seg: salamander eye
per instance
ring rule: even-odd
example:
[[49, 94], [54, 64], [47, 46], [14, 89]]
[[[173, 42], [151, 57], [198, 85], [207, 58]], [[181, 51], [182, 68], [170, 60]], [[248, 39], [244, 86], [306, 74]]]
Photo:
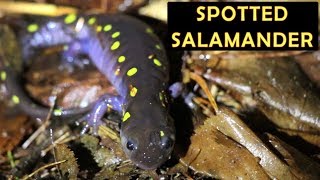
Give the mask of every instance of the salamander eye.
[[131, 151], [134, 151], [132, 150], [136, 149], [136, 147], [134, 143], [129, 140], [128, 139], [126, 146], [127, 149]]
[[169, 149], [173, 146], [174, 142], [174, 140], [169, 137], [166, 137], [162, 138], [162, 144], [161, 144], [165, 149]]

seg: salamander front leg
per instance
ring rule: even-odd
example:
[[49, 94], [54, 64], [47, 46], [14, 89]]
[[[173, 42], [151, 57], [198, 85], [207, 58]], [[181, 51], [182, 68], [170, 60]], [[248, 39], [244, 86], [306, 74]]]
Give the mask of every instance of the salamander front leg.
[[191, 109], [195, 109], [197, 106], [193, 101], [193, 99], [196, 95], [194, 93], [186, 91], [186, 89], [184, 89], [184, 84], [181, 82], [174, 82], [169, 88], [169, 90], [171, 97], [176, 98], [180, 96], [184, 99], [184, 101]]
[[99, 125], [103, 124], [102, 123], [102, 118], [107, 111], [112, 109], [118, 112], [122, 112], [122, 110], [123, 98], [120, 96], [116, 96], [108, 94], [106, 94], [99, 98], [99, 99], [91, 111], [87, 116], [86, 118], [87, 124], [83, 129], [81, 133], [82, 134], [83, 134], [87, 131], [89, 127], [93, 127], [93, 133], [96, 134], [97, 134]]
[[172, 84], [169, 88], [170, 94], [173, 98], [177, 98], [178, 96], [182, 95], [184, 87], [183, 88], [183, 83], [181, 82], [176, 82]]

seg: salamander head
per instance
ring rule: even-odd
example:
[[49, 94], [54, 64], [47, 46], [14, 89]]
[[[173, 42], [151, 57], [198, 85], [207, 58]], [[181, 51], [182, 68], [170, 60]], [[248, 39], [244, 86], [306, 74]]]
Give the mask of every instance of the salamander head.
[[[133, 108], [128, 107], [127, 112], [131, 112], [130, 117], [126, 121], [122, 123], [121, 132], [121, 140], [122, 146], [126, 154], [131, 160], [135, 164], [139, 167], [145, 169], [155, 169], [168, 160], [172, 152], [175, 140], [175, 130], [173, 125], [173, 121], [166, 111], [162, 106], [153, 105], [146, 108], [142, 106]], [[128, 116], [124, 115], [124, 121]], [[141, 108], [138, 112], [137, 108]]]

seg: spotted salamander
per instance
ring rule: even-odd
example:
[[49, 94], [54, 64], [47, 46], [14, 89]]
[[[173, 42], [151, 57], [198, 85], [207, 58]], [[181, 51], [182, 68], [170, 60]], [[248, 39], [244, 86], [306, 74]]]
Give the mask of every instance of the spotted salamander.
[[[101, 123], [101, 118], [108, 108], [112, 108], [123, 115], [120, 133], [121, 143], [126, 154], [138, 167], [145, 169], [154, 169], [158, 167], [169, 158], [174, 146], [175, 138], [175, 131], [172, 119], [168, 113], [166, 101], [166, 91], [168, 80], [169, 70], [169, 66], [163, 46], [158, 38], [150, 27], [144, 23], [132, 17], [124, 15], [95, 15], [97, 16], [69, 14], [61, 17], [40, 19], [27, 25], [25, 29], [26, 32], [20, 37], [23, 59], [28, 60], [39, 48], [62, 44], [68, 44], [67, 54], [72, 56], [81, 53], [87, 54], [98, 69], [101, 72], [106, 76], [118, 92], [117, 96], [108, 94], [104, 95], [96, 102], [88, 116], [87, 121], [89, 125], [96, 129]], [[29, 100], [21, 97], [26, 95], [18, 93], [12, 96], [13, 100], [18, 104]], [[31, 109], [27, 107], [23, 107], [32, 114], [41, 114], [48, 113], [47, 109], [42, 110], [35, 108]], [[65, 110], [55, 110], [53, 115], [57, 116], [67, 114], [74, 114]], [[19, 92], [13, 82], [12, 91]], [[34, 110], [41, 111], [37, 113], [33, 113]], [[6, 78], [12, 81], [13, 78]], [[4, 71], [2, 73], [9, 73]]]

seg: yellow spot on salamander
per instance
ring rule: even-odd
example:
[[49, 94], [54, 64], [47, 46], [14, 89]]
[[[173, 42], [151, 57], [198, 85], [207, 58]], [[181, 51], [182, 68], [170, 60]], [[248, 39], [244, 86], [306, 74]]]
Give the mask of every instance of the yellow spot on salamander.
[[75, 21], [77, 18], [76, 14], [70, 14], [66, 16], [64, 20], [64, 21], [66, 24], [70, 24], [74, 22], [75, 22]]
[[159, 92], [159, 98], [161, 103], [163, 107], [166, 107], [165, 98], [162, 92]]
[[1, 75], [0, 73], [1, 79], [3, 81], [5, 81], [7, 77], [7, 75], [5, 71], [1, 71]]
[[112, 38], [117, 38], [120, 34], [120, 32], [118, 31], [112, 34]]
[[111, 30], [112, 29], [112, 25], [110, 24], [106, 25], [105, 25], [103, 29], [103, 31], [107, 32]]
[[55, 109], [53, 112], [54, 115], [57, 116], [61, 116], [62, 114], [62, 110], [60, 109]]
[[118, 58], [118, 62], [121, 63], [125, 61], [126, 59], [126, 57], [125, 56], [121, 56]]
[[123, 117], [123, 122], [127, 121], [131, 116], [129, 112], [126, 112]]
[[161, 50], [161, 46], [158, 44], [154, 47], [156, 47], [156, 49]]
[[161, 102], [164, 100], [163, 95], [160, 91], [159, 93], [159, 98]]
[[155, 65], [160, 67], [162, 65], [160, 61], [158, 59], [154, 59], [153, 61]]
[[32, 33], [37, 31], [39, 27], [37, 24], [30, 24], [29, 26], [28, 24], [27, 31]]
[[111, 46], [110, 48], [111, 50], [115, 50], [119, 48], [120, 46], [120, 42], [119, 41], [115, 41]]
[[102, 26], [97, 26], [96, 29], [97, 32], [101, 32], [102, 28]]
[[152, 54], [148, 56], [148, 59], [152, 59], [156, 56], [153, 54]]
[[89, 26], [90, 25], [92, 25], [96, 22], [96, 18], [95, 17], [91, 17], [88, 21]]
[[69, 49], [69, 46], [68, 45], [64, 45], [63, 47], [63, 51], [64, 49], [65, 51]]
[[127, 71], [127, 76], [132, 76], [136, 74], [138, 70], [138, 69], [134, 67], [130, 69]]
[[116, 75], [116, 76], [120, 74], [120, 68], [117, 68], [114, 74]]
[[130, 95], [131, 97], [135, 97], [137, 93], [138, 89], [136, 87], [132, 87], [130, 91]]
[[153, 32], [154, 31], [150, 28], [147, 28], [146, 31], [147, 33], [152, 34]]
[[12, 98], [12, 102], [15, 104], [19, 104], [20, 103], [20, 99], [17, 95], [13, 95]]
[[163, 131], [160, 131], [160, 137], [163, 137], [165, 134]]

